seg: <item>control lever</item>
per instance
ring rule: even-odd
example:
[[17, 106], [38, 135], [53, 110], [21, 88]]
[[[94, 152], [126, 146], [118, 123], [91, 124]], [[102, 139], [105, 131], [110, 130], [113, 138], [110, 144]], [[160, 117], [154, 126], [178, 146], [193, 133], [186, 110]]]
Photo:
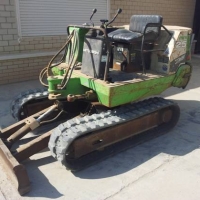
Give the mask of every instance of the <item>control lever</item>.
[[93, 8], [93, 12], [90, 18], [91, 23], [93, 26], [94, 28], [94, 24], [92, 20], [91, 20], [93, 16], [97, 11], [96, 7], [94, 10]]
[[121, 10], [123, 9], [119, 8], [116, 14], [112, 20], [107, 24], [106, 25], [106, 29], [107, 27], [107, 26], [114, 22], [114, 21], [118, 15], [123, 11]]
[[[94, 27], [94, 24], [91, 19], [92, 19], [93, 16], [97, 11], [96, 7], [95, 10], [94, 8], [91, 16], [90, 15], [90, 20], [93, 27]], [[89, 25], [87, 22], [81, 25], [85, 26], [90, 26], [90, 23]]]

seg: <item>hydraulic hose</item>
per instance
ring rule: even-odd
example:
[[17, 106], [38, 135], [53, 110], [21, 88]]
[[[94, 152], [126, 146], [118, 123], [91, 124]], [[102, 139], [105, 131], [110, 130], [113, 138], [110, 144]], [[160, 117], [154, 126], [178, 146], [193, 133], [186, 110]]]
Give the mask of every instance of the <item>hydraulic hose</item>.
[[[51, 74], [50, 73], [51, 70], [50, 69], [62, 63], [66, 55], [67, 51], [68, 48], [67, 48], [72, 39], [74, 35], [74, 31], [75, 33], [74, 29], [67, 39], [66, 43], [63, 46], [53, 57], [50, 61], [47, 67], [43, 68], [40, 73], [39, 76], [39, 80], [42, 85], [46, 87], [47, 87], [49, 86], [45, 83], [44, 82], [43, 80], [44, 78], [45, 73], [47, 77]], [[64, 54], [59, 62], [52, 66], [53, 61], [57, 58], [57, 57], [65, 48], [65, 52]]]
[[[72, 52], [70, 53], [72, 53], [71, 57], [69, 66], [63, 79], [60, 86], [60, 89], [64, 89], [66, 86], [68, 82], [71, 77], [73, 71], [76, 65], [78, 57], [79, 47], [79, 40], [78, 35], [76, 31], [74, 31], [74, 37], [73, 46], [71, 50]], [[69, 73], [69, 77], [68, 75]]]

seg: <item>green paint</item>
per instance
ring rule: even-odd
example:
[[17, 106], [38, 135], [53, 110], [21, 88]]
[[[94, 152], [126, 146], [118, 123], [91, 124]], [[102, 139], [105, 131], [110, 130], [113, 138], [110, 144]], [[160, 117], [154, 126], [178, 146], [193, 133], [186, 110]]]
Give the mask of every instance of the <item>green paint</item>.
[[60, 75], [61, 77], [63, 75], [65, 70], [63, 68], [62, 70], [56, 67], [54, 67], [51, 69], [54, 76]]
[[82, 85], [83, 85], [90, 88], [96, 92], [99, 100], [102, 104], [108, 107], [113, 107], [124, 104], [143, 99], [151, 96], [160, 94], [168, 88], [173, 86], [176, 87], [184, 87], [186, 86], [188, 82], [188, 78], [184, 78], [182, 77], [186, 74], [191, 73], [191, 67], [188, 65], [183, 65], [178, 69], [176, 74], [168, 75], [164, 77], [146, 80], [138, 82], [132, 83], [131, 83], [127, 81], [125, 82], [127, 83], [121, 82], [121, 84], [106, 84], [105, 82], [95, 79], [91, 79], [84, 77], [80, 77], [81, 81], [80, 81]]
[[131, 102], [140, 100], [150, 96], [157, 95], [161, 93], [168, 88], [171, 87], [171, 83], [174, 77], [174, 75], [171, 75], [171, 76], [160, 78], [153, 79], [139, 82], [132, 84], [127, 84], [120, 86], [112, 88], [110, 93], [113, 98], [110, 99], [110, 103], [111, 107], [119, 105], [124, 104]]
[[189, 54], [190, 56], [191, 52], [191, 34], [188, 34], [187, 40], [186, 53], [187, 54]]
[[165, 90], [170, 87], [175, 75], [172, 75], [161, 78], [159, 78], [132, 83], [128, 83], [128, 81], [125, 82], [127, 83], [121, 82], [121, 84], [107, 84], [102, 81], [93, 79], [86, 79], [85, 77], [81, 77], [81, 84], [94, 90], [97, 94], [99, 101], [99, 102], [108, 107], [113, 107], [124, 104], [139, 100], [145, 98], [149, 96], [156, 95], [161, 93]]
[[[77, 52], [78, 54], [78, 58], [77, 60], [78, 62], [82, 62], [83, 47], [84, 43], [85, 34], [87, 33], [89, 29], [75, 27], [73, 26], [69, 26], [69, 33], [71, 34], [73, 30], [77, 30], [76, 31], [78, 35], [79, 41], [79, 51], [78, 53], [77, 51], [77, 46], [76, 49], [73, 51], [75, 51], [74, 56], [77, 55]], [[66, 61], [68, 64], [68, 54], [66, 57]], [[73, 40], [72, 43], [73, 45]]]
[[188, 39], [188, 36], [184, 35], [180, 35], [178, 39], [178, 41], [184, 40], [184, 41]]
[[[180, 88], [182, 88], [180, 87], [184, 88], [186, 87], [189, 81], [191, 73], [192, 73], [192, 69], [191, 66], [187, 65], [188, 64], [184, 64], [182, 65], [178, 68], [178, 69], [176, 73], [176, 75], [173, 81], [172, 86]], [[184, 76], [186, 75], [188, 74], [188, 76]]]
[[109, 105], [110, 94], [110, 90], [108, 86], [104, 81], [98, 79], [88, 78], [84, 76], [81, 76], [80, 79], [80, 83], [84, 86], [89, 88], [95, 91], [97, 94], [99, 102], [109, 107], [108, 105]]
[[75, 94], [73, 95], [79, 94], [83, 94], [87, 91], [89, 90], [89, 89], [80, 84], [80, 78], [76, 77], [71, 77], [66, 87], [62, 90], [57, 89], [57, 85], [60, 84], [63, 78], [63, 76], [51, 76], [47, 78], [48, 82], [49, 88], [48, 90], [50, 94], [54, 94], [55, 95], [60, 94], [57, 98], [57, 99], [61, 99], [66, 98], [68, 94]]
[[68, 94], [83, 94], [87, 91], [91, 89], [96, 92], [99, 102], [108, 107], [113, 107], [124, 104], [140, 100], [151, 96], [160, 94], [168, 88], [173, 86], [176, 87], [185, 87], [189, 80], [188, 76], [184, 77], [185, 74], [191, 74], [191, 67], [185, 64], [180, 67], [175, 74], [165, 76], [152, 79], [148, 79], [138, 82], [133, 82], [129, 81], [116, 83], [106, 83], [102, 80], [92, 78], [79, 74], [79, 77], [74, 73], [70, 80], [65, 89], [61, 90], [57, 90], [57, 84], [61, 83], [63, 76], [56, 76], [48, 78], [49, 86], [49, 93], [58, 94], [62, 94], [57, 98], [66, 98]]

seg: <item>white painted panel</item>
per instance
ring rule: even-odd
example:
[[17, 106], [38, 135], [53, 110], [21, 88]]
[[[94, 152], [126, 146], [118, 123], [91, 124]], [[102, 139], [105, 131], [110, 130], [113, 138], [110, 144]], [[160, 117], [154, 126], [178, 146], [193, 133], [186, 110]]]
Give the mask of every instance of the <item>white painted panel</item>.
[[99, 19], [103, 19], [108, 18], [109, 14], [108, 6], [109, 4], [108, 0], [16, 0], [16, 4], [18, 23], [19, 32], [20, 36], [31, 36], [54, 35], [66, 35], [66, 28], [69, 24], [73, 24], [80, 25], [86, 22], [89, 22], [89, 18], [91, 14], [93, 9], [96, 8], [97, 12], [93, 18], [95, 25], [100, 25]]

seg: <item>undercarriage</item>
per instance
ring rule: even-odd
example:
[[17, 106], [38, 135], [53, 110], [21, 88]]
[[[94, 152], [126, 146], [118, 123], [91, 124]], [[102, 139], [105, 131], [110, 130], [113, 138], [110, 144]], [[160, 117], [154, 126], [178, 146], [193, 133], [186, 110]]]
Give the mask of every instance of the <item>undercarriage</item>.
[[[80, 170], [99, 161], [126, 149], [134, 146], [140, 143], [159, 136], [167, 132], [175, 126], [179, 118], [180, 112], [179, 107], [171, 101], [157, 97], [119, 107], [105, 111], [98, 109], [94, 109], [95, 113], [88, 115], [84, 114], [73, 117], [76, 113], [70, 115], [71, 119], [59, 125], [54, 129], [43, 134], [16, 149], [12, 149], [12, 145], [23, 136], [30, 131], [30, 124], [26, 125], [28, 120], [33, 121], [50, 109], [48, 107], [42, 111], [15, 124], [5, 129], [1, 129], [1, 139], [0, 154], [6, 164], [10, 166], [9, 174], [14, 174], [16, 179], [14, 182], [18, 185], [18, 191], [23, 194], [30, 190], [29, 184], [30, 184], [27, 173], [23, 165], [20, 163], [31, 156], [49, 146], [52, 155], [69, 170], [75, 171]], [[16, 133], [18, 129], [22, 131], [17, 136]], [[52, 107], [57, 108], [54, 104]], [[64, 119], [61, 116], [61, 121]]]

